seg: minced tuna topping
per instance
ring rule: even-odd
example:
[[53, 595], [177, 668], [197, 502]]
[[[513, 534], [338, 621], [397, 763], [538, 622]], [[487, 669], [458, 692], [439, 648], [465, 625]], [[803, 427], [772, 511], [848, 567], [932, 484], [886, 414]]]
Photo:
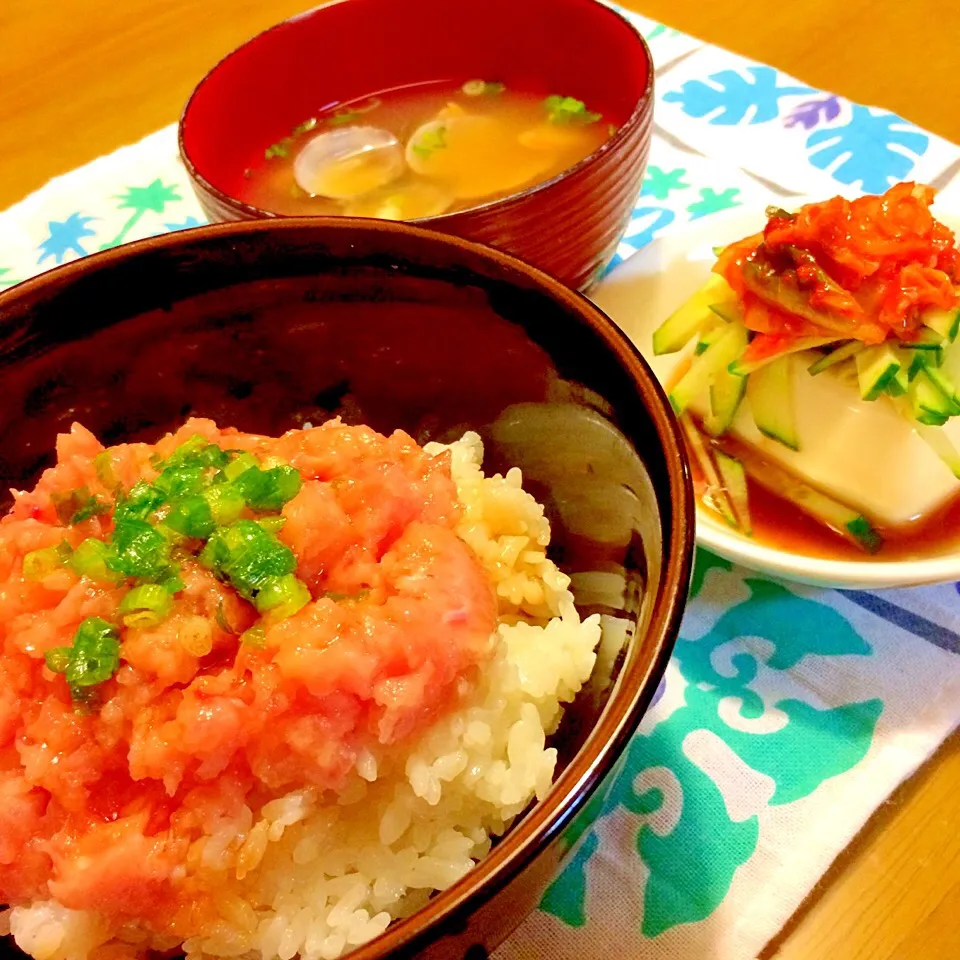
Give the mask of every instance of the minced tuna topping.
[[155, 445], [134, 443], [105, 448], [80, 425], [58, 439], [58, 461], [31, 492], [18, 492], [0, 530], [0, 905], [46, 900], [118, 920], [136, 918], [178, 940], [210, 909], [208, 892], [192, 883], [197, 838], [214, 833], [216, 821], [302, 786], [337, 795], [365, 752], [409, 739], [452, 708], [493, 650], [498, 611], [491, 580], [472, 550], [453, 532], [461, 513], [447, 453], [430, 456], [402, 431], [387, 437], [337, 421], [272, 438], [219, 428], [208, 420], [193, 420]]

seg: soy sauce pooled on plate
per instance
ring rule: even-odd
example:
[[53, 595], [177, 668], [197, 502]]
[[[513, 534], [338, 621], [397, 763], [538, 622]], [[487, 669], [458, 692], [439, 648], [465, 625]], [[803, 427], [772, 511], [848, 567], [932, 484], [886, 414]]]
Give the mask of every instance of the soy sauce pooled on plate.
[[390, 90], [308, 118], [253, 159], [243, 178], [239, 198], [257, 207], [286, 215], [339, 215], [411, 220], [466, 209], [515, 193], [556, 176], [598, 150], [617, 130], [607, 117], [571, 96], [545, 96], [496, 82], [471, 79], [460, 86], [444, 83], [421, 84]]

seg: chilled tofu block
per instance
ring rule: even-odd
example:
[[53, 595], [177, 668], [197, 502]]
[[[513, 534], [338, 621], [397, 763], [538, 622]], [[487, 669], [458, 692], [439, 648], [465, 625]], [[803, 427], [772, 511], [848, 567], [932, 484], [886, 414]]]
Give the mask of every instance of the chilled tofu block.
[[[888, 400], [862, 401], [854, 373], [849, 365], [812, 376], [807, 369], [819, 354], [808, 352], [790, 356], [798, 446], [796, 451], [761, 434], [754, 423], [749, 398], [745, 398], [734, 419], [730, 433], [808, 482], [884, 526], [903, 526], [933, 514], [960, 492], [960, 483], [938, 456]], [[942, 428], [951, 441], [960, 448], [960, 418], [953, 418]], [[693, 414], [701, 418], [709, 410], [706, 391], [689, 406]]]

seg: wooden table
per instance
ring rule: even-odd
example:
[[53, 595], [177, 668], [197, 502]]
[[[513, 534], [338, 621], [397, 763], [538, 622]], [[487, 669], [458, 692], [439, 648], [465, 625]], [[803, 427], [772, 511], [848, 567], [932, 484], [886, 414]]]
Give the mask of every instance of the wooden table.
[[[112, 4], [99, 0], [0, 0], [0, 210], [60, 174], [174, 121], [190, 89], [213, 62], [255, 32], [309, 5], [309, 0], [131, 0]], [[960, 34], [960, 3], [943, 0], [844, 0], [843, 4], [820, 0], [624, 0], [629, 7], [707, 40], [779, 67], [808, 82], [863, 102], [884, 106], [949, 139], [960, 142], [960, 85], [956, 70], [956, 39]], [[955, 737], [930, 764], [885, 804], [764, 956], [765, 960], [950, 960], [960, 957], [960, 738]]]

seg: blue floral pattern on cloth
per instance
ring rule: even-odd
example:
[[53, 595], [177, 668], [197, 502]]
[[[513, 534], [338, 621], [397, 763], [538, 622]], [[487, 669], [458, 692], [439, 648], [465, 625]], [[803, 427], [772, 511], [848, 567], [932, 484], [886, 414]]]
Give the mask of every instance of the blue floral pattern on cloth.
[[832, 94], [824, 97], [804, 102], [795, 107], [784, 119], [784, 125], [788, 127], [799, 125], [806, 129], [811, 129], [822, 123], [829, 122], [836, 119], [840, 113], [840, 99]]
[[806, 142], [810, 162], [819, 169], [833, 168], [833, 176], [843, 184], [859, 184], [864, 191], [870, 193], [882, 193], [895, 181], [908, 178], [917, 161], [926, 152], [930, 138], [894, 114], [873, 112], [867, 107], [853, 105], [851, 120], [842, 126], [824, 127], [811, 133]]
[[56, 264], [63, 263], [70, 253], [77, 257], [86, 255], [88, 251], [82, 242], [86, 238], [96, 236], [96, 231], [87, 225], [95, 218], [75, 212], [62, 221], [49, 221], [47, 225], [47, 238], [39, 245], [40, 256], [36, 263], [42, 264], [49, 258], [53, 257]]
[[689, 80], [678, 90], [671, 90], [663, 95], [663, 101], [679, 103], [686, 114], [716, 125], [757, 124], [775, 119], [779, 114], [779, 106], [781, 98], [814, 92], [807, 86], [778, 82], [778, 71], [766, 66], [750, 66], [746, 68], [747, 76], [732, 70], [723, 70], [702, 80]]
[[724, 158], [793, 194], [828, 195], [840, 186], [867, 192], [882, 192], [897, 180], [914, 178], [930, 182], [951, 169], [958, 159], [957, 148], [889, 112], [852, 103], [839, 96], [818, 91], [771, 67], [755, 65], [736, 55], [705, 47], [679, 63], [665, 77], [658, 122], [670, 136], [707, 155]]

